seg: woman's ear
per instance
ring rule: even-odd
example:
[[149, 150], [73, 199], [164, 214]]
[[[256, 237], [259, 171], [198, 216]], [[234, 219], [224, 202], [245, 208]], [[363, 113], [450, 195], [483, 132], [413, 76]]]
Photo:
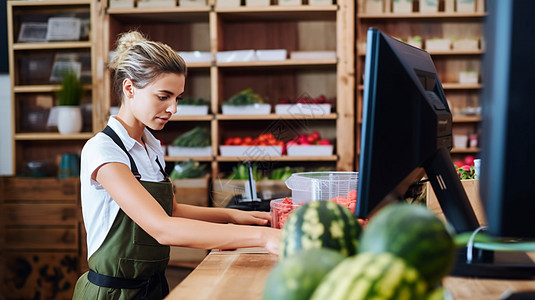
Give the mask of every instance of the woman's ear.
[[130, 78], [126, 78], [123, 80], [122, 87], [123, 93], [126, 98], [133, 98], [134, 94], [134, 86], [132, 81]]

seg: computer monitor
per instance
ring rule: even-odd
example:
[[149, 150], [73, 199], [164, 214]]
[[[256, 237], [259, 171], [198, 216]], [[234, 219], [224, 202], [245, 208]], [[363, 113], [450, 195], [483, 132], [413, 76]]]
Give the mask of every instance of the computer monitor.
[[430, 181], [446, 217], [458, 233], [478, 229], [478, 223], [450, 157], [449, 151], [452, 146], [452, 117], [436, 70], [430, 55], [425, 51], [411, 46], [389, 36], [374, 28], [369, 28], [367, 38], [367, 48], [365, 66], [364, 94], [358, 190], [356, 209], [356, 215], [362, 218], [366, 218], [377, 209], [389, 203], [400, 200], [411, 185], [417, 183], [426, 173]]
[[488, 221], [488, 232], [493, 236], [535, 239], [535, 117], [535, 86], [534, 82], [535, 64], [535, 1], [531, 0], [499, 1], [500, 0], [488, 1], [488, 13], [485, 35], [487, 47], [483, 67], [483, 78], [484, 88], [482, 98], [482, 143], [480, 193]]
[[[447, 220], [458, 233], [474, 231], [479, 226], [449, 155], [451, 147], [451, 114], [431, 58], [425, 51], [412, 47], [372, 28], [368, 31], [364, 89], [363, 117], [356, 216], [365, 218], [384, 205], [401, 199], [410, 185], [416, 183], [426, 172]], [[535, 19], [528, 13], [535, 11], [535, 0], [488, 1], [489, 16], [486, 25], [487, 54], [485, 55], [483, 69], [485, 87], [482, 99], [483, 117], [482, 160], [480, 190], [490, 234], [495, 236], [533, 239], [535, 235], [535, 201], [532, 188], [535, 182], [531, 173], [535, 166], [535, 156], [531, 154], [535, 146], [535, 125], [531, 120], [535, 110], [535, 87], [530, 76], [535, 68], [533, 56], [535, 52]], [[535, 265], [524, 253], [498, 252], [478, 250], [471, 253], [475, 256], [473, 261], [467, 261], [466, 249], [461, 249], [453, 275], [500, 278], [535, 278]]]

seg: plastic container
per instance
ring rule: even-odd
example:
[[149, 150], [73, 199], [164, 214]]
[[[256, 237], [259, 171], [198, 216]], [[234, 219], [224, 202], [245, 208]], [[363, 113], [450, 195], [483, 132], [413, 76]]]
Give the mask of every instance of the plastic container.
[[297, 204], [305, 203], [310, 201], [327, 200], [331, 200], [337, 197], [346, 197], [351, 190], [357, 190], [358, 176], [358, 172], [305, 172], [301, 173], [295, 173], [289, 178], [285, 182], [287, 186], [292, 192], [292, 201]]
[[284, 198], [280, 199], [272, 200], [270, 203], [271, 223], [271, 227], [275, 228], [282, 229], [286, 221], [291, 213], [302, 204], [297, 204], [293, 203], [291, 204], [282, 202], [286, 199]]

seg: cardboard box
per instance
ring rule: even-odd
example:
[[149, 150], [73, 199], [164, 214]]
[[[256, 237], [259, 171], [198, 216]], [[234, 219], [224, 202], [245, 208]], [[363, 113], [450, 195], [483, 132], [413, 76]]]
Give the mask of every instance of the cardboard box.
[[[486, 219], [483, 206], [482, 205], [479, 193], [479, 179], [470, 179], [468, 180], [460, 180], [463, 186], [467, 195], [473, 210], [480, 225], [486, 225]], [[430, 183], [427, 181], [426, 188], [426, 204], [429, 209], [434, 212], [437, 216], [443, 220], [445, 220], [444, 214]]]
[[175, 201], [181, 204], [185, 204], [208, 207], [209, 205], [209, 187], [210, 177], [207, 173], [204, 178], [181, 179], [173, 180], [173, 184], [175, 193]]

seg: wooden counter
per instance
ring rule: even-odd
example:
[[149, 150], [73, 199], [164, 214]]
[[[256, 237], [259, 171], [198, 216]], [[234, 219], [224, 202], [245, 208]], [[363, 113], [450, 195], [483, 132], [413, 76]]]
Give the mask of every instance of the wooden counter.
[[[213, 300], [222, 299], [236, 299], [253, 300], [262, 298], [264, 283], [271, 269], [277, 262], [277, 256], [268, 253], [263, 249], [253, 248], [255, 249], [241, 249], [234, 251], [212, 251], [203, 261], [187, 278], [174, 288], [166, 299], [209, 299]], [[444, 285], [452, 294], [455, 300], [492, 299], [497, 299], [508, 290], [512, 292], [519, 291], [535, 290], [535, 280], [505, 280], [475, 279], [456, 277], [447, 277], [444, 281]], [[535, 259], [535, 253], [530, 253], [530, 258]]]

